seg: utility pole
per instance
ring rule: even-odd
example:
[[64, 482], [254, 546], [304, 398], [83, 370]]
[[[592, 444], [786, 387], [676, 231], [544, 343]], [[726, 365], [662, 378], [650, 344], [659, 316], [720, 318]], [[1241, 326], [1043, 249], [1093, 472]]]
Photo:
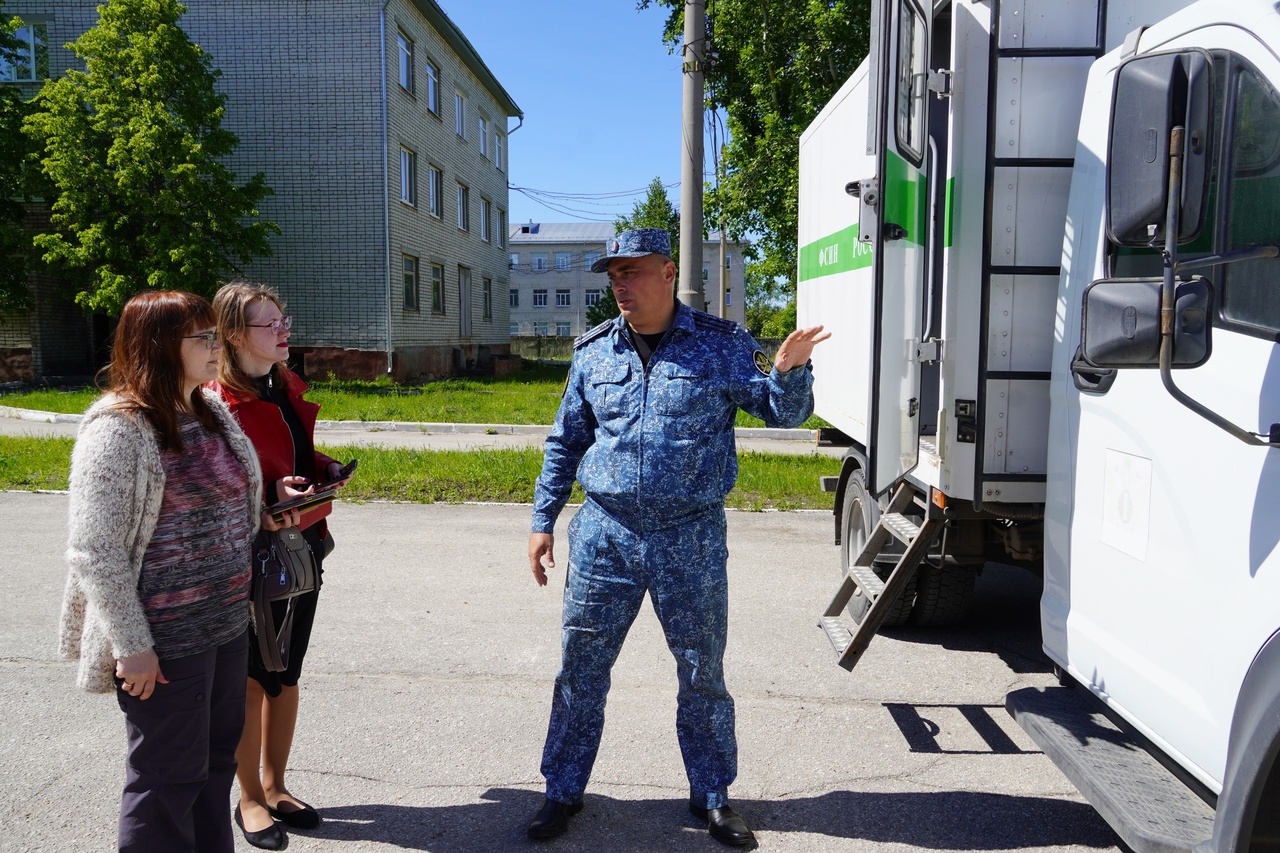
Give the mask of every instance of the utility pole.
[[680, 216], [680, 268], [678, 272], [678, 297], [681, 302], [699, 310], [707, 310], [701, 277], [703, 241], [703, 152], [704, 74], [706, 47], [705, 0], [686, 0], [682, 51], [683, 93], [682, 149], [683, 153]]

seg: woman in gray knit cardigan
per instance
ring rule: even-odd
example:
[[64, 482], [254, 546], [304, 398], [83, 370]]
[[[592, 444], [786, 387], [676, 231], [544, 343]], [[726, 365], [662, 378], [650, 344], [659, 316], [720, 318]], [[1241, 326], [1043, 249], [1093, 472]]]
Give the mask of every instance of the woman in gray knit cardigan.
[[277, 526], [261, 510], [261, 473], [254, 449], [217, 395], [200, 387], [215, 376], [220, 346], [210, 303], [189, 293], [151, 292], [136, 297], [124, 306], [114, 341], [107, 394], [85, 415], [72, 456], [69, 514], [68, 577], [59, 632], [62, 655], [79, 660], [78, 685], [88, 692], [114, 692], [125, 717], [129, 748], [118, 829], [120, 850], [233, 851], [229, 798], [245, 707], [250, 542], [259, 525]]

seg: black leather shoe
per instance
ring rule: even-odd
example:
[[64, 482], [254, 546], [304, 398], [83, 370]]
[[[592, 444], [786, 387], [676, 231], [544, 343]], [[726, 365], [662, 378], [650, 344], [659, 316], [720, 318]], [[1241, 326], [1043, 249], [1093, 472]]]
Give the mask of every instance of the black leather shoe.
[[242, 832], [246, 841], [252, 846], [260, 849], [271, 850], [283, 850], [287, 847], [288, 841], [287, 835], [279, 826], [274, 823], [268, 828], [257, 831], [249, 831], [245, 829], [239, 804], [237, 804], [234, 814], [235, 822]]
[[316, 809], [298, 800], [302, 808], [286, 811], [268, 806], [268, 811], [272, 817], [291, 827], [301, 829], [313, 829], [319, 826], [321, 819]]
[[707, 822], [709, 832], [712, 837], [724, 844], [731, 846], [744, 846], [754, 842], [754, 835], [740, 816], [729, 805], [709, 810], [690, 802], [689, 809], [694, 816]]
[[527, 830], [527, 836], [531, 839], [539, 840], [552, 838], [562, 834], [567, 830], [570, 818], [582, 810], [583, 806], [581, 802], [574, 804], [566, 804], [544, 798], [544, 803], [529, 823]]

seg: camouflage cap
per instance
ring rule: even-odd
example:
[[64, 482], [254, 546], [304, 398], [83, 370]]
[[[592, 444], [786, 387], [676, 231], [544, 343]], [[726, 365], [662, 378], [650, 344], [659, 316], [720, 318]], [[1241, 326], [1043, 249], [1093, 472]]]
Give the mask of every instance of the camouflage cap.
[[655, 254], [663, 255], [669, 258], [671, 254], [670, 235], [666, 229], [658, 228], [640, 228], [621, 232], [607, 242], [607, 253], [593, 262], [591, 268], [592, 273], [605, 272], [610, 261], [616, 258], [632, 258]]

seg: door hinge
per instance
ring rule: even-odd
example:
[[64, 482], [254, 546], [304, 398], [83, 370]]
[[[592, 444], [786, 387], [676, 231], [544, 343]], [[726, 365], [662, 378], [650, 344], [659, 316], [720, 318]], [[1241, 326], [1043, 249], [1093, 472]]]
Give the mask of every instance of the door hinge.
[[927, 75], [927, 89], [940, 98], [950, 98], [954, 92], [952, 88], [954, 72], [946, 69], [930, 70]]
[[941, 339], [933, 338], [922, 342], [918, 342], [916, 346], [915, 361], [921, 363], [932, 363], [942, 361], [943, 343]]

